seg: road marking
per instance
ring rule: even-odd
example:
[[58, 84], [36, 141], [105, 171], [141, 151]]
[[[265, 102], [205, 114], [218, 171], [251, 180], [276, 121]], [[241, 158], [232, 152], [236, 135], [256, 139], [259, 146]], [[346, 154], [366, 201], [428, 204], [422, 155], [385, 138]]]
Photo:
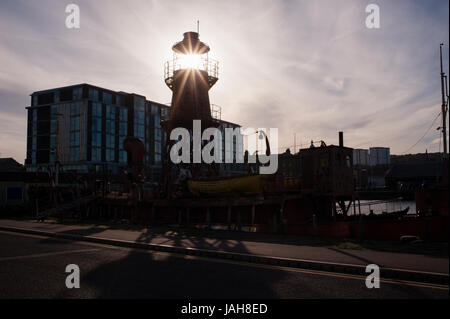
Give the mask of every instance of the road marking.
[[[353, 279], [365, 281], [366, 276], [348, 274], [340, 273], [336, 273], [323, 271], [289, 267], [272, 265], [259, 264], [255, 263], [251, 263], [243, 261], [219, 260], [216, 259], [198, 256], [185, 256], [185, 260], [186, 259], [191, 259], [186, 257], [192, 257], [192, 259], [196, 259], [213, 261], [220, 262], [237, 265], [247, 266], [267, 269], [274, 270], [278, 270], [308, 274], [342, 278], [349, 279]], [[410, 286], [414, 286], [433, 289], [445, 290], [449, 290], [449, 287], [445, 285], [417, 282], [404, 280], [384, 279], [380, 278], [380, 282], [392, 284], [397, 284]]]
[[[125, 250], [137, 250], [151, 254], [160, 255], [171, 255], [183, 259], [200, 260], [219, 263], [224, 263], [243, 266], [262, 268], [270, 270], [279, 270], [283, 271], [325, 276], [349, 279], [353, 279], [365, 281], [366, 280], [366, 276], [332, 272], [291, 267], [272, 265], [254, 263], [242, 261], [236, 261], [225, 259], [220, 259], [216, 258], [182, 254], [171, 252], [155, 251], [137, 248], [121, 247], [113, 247]], [[388, 279], [384, 279], [380, 278], [380, 282], [391, 284], [395, 284], [420, 287], [424, 288], [444, 290], [449, 290], [449, 287], [445, 285], [402, 280]]]
[[[117, 246], [109, 244], [75, 241], [68, 239], [58, 238], [54, 238], [43, 235], [36, 235], [26, 234], [4, 231], [0, 231], [0, 233], [5, 233], [23, 236], [46, 238], [76, 242], [82, 244], [90, 245], [100, 247], [123, 250], [137, 250], [151, 254], [162, 255], [172, 255], [178, 258], [200, 260], [219, 263], [224, 263], [236, 265], [260, 268], [271, 270], [279, 270], [283, 271], [326, 276], [340, 278], [361, 280], [365, 281], [366, 276], [316, 270], [298, 268], [282, 266], [254, 263], [243, 261], [238, 261], [208, 257], [198, 256], [172, 252], [156, 251], [139, 248], [134, 248]], [[449, 290], [449, 286], [445, 285], [419, 282], [403, 280], [387, 279], [380, 278], [380, 282], [391, 284], [395, 284], [420, 287], [425, 288], [443, 290]], [[101, 250], [98, 248], [96, 249], [74, 250], [72, 251], [58, 252], [25, 256], [10, 257], [0, 258], [0, 261], [34, 257], [48, 256], [61, 254], [65, 254], [73, 252], [83, 252], [96, 251]]]
[[55, 252], [37, 254], [27, 255], [18, 256], [4, 257], [0, 257], [0, 262], [4, 261], [17, 260], [23, 259], [36, 258], [52, 256], [68, 254], [79, 253], [89, 252], [98, 251], [101, 249], [99, 248], [93, 248], [91, 249], [83, 249], [67, 251]]

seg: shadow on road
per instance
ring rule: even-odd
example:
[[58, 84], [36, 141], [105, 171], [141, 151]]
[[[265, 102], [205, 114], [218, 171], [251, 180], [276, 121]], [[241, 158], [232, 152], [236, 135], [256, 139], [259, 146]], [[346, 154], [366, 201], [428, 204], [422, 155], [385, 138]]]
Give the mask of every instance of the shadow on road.
[[[95, 288], [98, 298], [222, 298], [279, 298], [273, 287], [278, 282], [284, 279], [285, 273], [281, 271], [270, 271], [270, 278], [266, 278], [267, 270], [235, 264], [226, 263], [222, 260], [206, 260], [202, 258], [164, 253], [157, 253], [139, 250], [124, 249], [125, 256], [101, 265], [82, 276], [83, 285]], [[229, 246], [225, 241], [221, 244], [223, 249], [237, 249], [243, 252], [247, 251], [242, 243], [233, 241], [233, 246]], [[194, 238], [192, 243], [197, 247], [213, 247], [202, 238]], [[150, 242], [154, 236], [146, 231], [135, 241], [140, 242]], [[183, 246], [182, 237], [173, 237], [171, 244], [177, 246]], [[59, 297], [63, 298], [70, 297], [70, 292], [63, 290]], [[95, 230], [88, 231], [91, 235]]]

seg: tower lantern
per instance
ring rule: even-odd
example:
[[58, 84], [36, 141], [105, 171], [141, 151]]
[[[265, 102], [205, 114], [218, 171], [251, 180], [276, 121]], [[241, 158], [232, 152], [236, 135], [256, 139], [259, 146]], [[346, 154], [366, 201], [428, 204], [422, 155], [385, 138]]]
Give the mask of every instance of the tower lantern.
[[163, 124], [168, 134], [173, 128], [182, 127], [191, 130], [192, 128], [193, 120], [201, 120], [202, 130], [209, 127], [217, 127], [218, 125], [211, 115], [209, 95], [209, 89], [218, 81], [218, 62], [209, 58], [208, 54], [210, 50], [210, 46], [199, 40], [198, 32], [186, 32], [182, 41], [175, 43], [172, 48], [173, 52], [173, 60], [165, 62], [165, 83], [172, 91], [172, 99], [169, 120]]

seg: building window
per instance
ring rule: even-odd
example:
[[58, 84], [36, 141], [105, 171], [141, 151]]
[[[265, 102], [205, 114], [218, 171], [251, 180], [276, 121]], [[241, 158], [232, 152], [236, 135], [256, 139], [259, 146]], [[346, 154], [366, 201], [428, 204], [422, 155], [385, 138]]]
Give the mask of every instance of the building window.
[[127, 153], [125, 151], [121, 150], [120, 152], [119, 150], [119, 162], [122, 163], [126, 163], [127, 161]]
[[127, 123], [125, 122], [120, 122], [119, 125], [119, 135], [124, 136], [128, 135], [127, 134]]
[[123, 150], [123, 142], [125, 138], [125, 136], [119, 136], [119, 150]]
[[79, 116], [80, 114], [80, 104], [78, 103], [72, 103], [74, 104], [70, 104], [70, 116]]
[[143, 142], [145, 139], [145, 126], [143, 125], [136, 125], [135, 123], [134, 130], [134, 136], [142, 140]]
[[89, 99], [94, 101], [98, 101], [99, 99], [99, 94], [98, 90], [93, 88], [89, 88]]
[[113, 120], [107, 120], [106, 123], [106, 161], [110, 161], [111, 162], [115, 160], [115, 121]]
[[95, 132], [101, 132], [102, 125], [102, 121], [101, 118], [92, 118], [92, 131]]
[[81, 103], [74, 103], [70, 105], [70, 123], [69, 146], [70, 147], [69, 154], [69, 162], [76, 162], [80, 161], [80, 132], [81, 130], [80, 125]]
[[123, 108], [121, 108], [120, 111], [120, 121], [124, 121], [127, 122], [128, 120], [128, 110]]
[[52, 134], [56, 134], [57, 128], [57, 120], [51, 120], [50, 125], [50, 133]]
[[145, 99], [144, 99], [140, 97], [135, 97], [134, 102], [134, 136], [141, 139], [143, 141], [145, 141]]
[[119, 136], [118, 147], [117, 147], [119, 151], [119, 162], [121, 163], [125, 163], [127, 162], [127, 158], [126, 153], [123, 148], [123, 142], [126, 137], [128, 134], [128, 122], [127, 124], [128, 116], [128, 110], [124, 108], [120, 108], [119, 111], [119, 125], [118, 130]]
[[103, 102], [106, 104], [111, 104], [112, 102], [112, 95], [109, 93], [104, 92], [103, 95]]
[[106, 117], [107, 119], [111, 119], [114, 120], [115, 118], [116, 109], [115, 107], [110, 105], [106, 105]]
[[56, 118], [57, 111], [57, 107], [56, 105], [52, 105], [50, 109], [51, 113], [51, 117], [52, 119]]
[[106, 147], [109, 148], [114, 148], [115, 144], [115, 136], [113, 135], [107, 134], [106, 137]]
[[92, 161], [97, 162], [101, 161], [101, 148], [99, 147], [92, 147], [92, 153], [91, 151]]
[[101, 133], [92, 133], [92, 138], [91, 143], [93, 147], [101, 147]]
[[123, 105], [123, 100], [122, 96], [118, 95], [116, 95], [116, 105]]
[[50, 148], [55, 148], [56, 146], [56, 136], [57, 135], [53, 134], [51, 135], [50, 136]]
[[92, 116], [98, 117], [102, 117], [102, 104], [100, 103], [93, 103], [92, 106]]
[[111, 162], [113, 162], [115, 160], [114, 156], [115, 154], [114, 149], [108, 149], [110, 148], [106, 149], [106, 161]]
[[161, 145], [160, 143], [156, 143], [155, 141], [155, 152], [156, 154], [160, 154], [161, 152]]
[[82, 87], [76, 87], [78, 88], [74, 88], [73, 93], [73, 98], [74, 100], [78, 100], [82, 99], [82, 91], [83, 93]]
[[161, 154], [155, 154], [155, 164], [157, 165], [161, 165]]
[[160, 128], [161, 126], [161, 120], [159, 114], [156, 114], [154, 118], [154, 125], [156, 128]]
[[80, 144], [80, 133], [79, 131], [77, 132], [71, 132], [70, 135], [70, 145], [71, 147], [75, 146], [79, 146]]
[[80, 129], [80, 117], [78, 116], [74, 117], [71, 117], [70, 122], [70, 131], [79, 131]]
[[70, 162], [76, 162], [80, 160], [80, 148], [78, 147], [73, 147], [71, 148], [70, 149]]
[[106, 120], [106, 133], [109, 134], [114, 135], [115, 133], [115, 121], [113, 120]]

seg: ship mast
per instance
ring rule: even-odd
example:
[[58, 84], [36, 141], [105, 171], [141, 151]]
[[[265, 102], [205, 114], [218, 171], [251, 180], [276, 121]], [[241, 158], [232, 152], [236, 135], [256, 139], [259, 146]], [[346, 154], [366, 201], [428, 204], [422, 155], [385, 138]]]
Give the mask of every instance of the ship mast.
[[443, 44], [441, 42], [440, 47], [440, 66], [441, 84], [442, 104], [441, 108], [442, 120], [442, 124], [443, 146], [443, 154], [444, 158], [447, 157], [447, 125], [446, 121], [447, 105], [448, 101], [447, 88], [447, 77], [443, 71], [442, 49]]

